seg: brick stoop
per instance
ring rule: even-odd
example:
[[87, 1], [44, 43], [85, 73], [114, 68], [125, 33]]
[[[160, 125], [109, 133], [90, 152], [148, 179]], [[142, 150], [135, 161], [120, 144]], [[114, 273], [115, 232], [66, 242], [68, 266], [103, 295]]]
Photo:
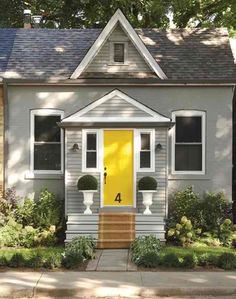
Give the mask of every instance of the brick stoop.
[[98, 242], [97, 247], [101, 249], [108, 249], [129, 248], [131, 243], [135, 238], [135, 213], [119, 212], [103, 212], [99, 214], [99, 225]]

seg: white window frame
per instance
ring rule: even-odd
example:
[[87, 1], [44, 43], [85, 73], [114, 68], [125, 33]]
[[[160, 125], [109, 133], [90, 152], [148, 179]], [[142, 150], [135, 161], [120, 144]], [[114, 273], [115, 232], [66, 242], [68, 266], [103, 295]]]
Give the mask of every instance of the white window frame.
[[[127, 65], [128, 63], [128, 42], [118, 41], [113, 41], [111, 42], [110, 43], [110, 65]], [[124, 62], [115, 62], [114, 59], [114, 44], [116, 44], [116, 43], [120, 44], [124, 44]]]
[[[61, 137], [61, 170], [34, 170], [34, 156], [35, 132], [35, 116], [60, 116], [62, 120], [64, 117], [64, 111], [60, 110], [52, 109], [33, 109], [35, 110], [31, 110], [30, 121], [30, 172], [34, 174], [63, 174], [64, 170], [64, 150], [63, 152], [64, 146], [64, 141], [63, 143], [64, 137], [64, 133], [62, 129], [60, 129]], [[42, 144], [45, 142], [41, 142]]]
[[[186, 171], [176, 171], [175, 168], [175, 154], [176, 134], [176, 127], [175, 125], [172, 129], [172, 167], [171, 165], [172, 174], [177, 175], [177, 174], [184, 175], [204, 175], [205, 173], [205, 150], [206, 144], [205, 146], [206, 140], [206, 113], [205, 111], [191, 110], [180, 110], [172, 112], [172, 119], [174, 123], [176, 121], [176, 117], [182, 117], [180, 116], [187, 117], [191, 117], [200, 116], [202, 121], [201, 126], [202, 132], [202, 139], [201, 143], [202, 147], [202, 170], [198, 171], [188, 170], [190, 171], [184, 170]], [[191, 144], [195, 144], [195, 143], [191, 143]], [[196, 144], [200, 144], [198, 143], [196, 143]]]
[[[101, 152], [101, 130], [99, 129], [83, 129], [82, 132], [82, 172], [100, 172], [101, 168], [101, 163], [102, 159]], [[96, 158], [97, 164], [96, 168], [87, 168], [86, 165], [87, 144], [87, 134], [94, 134], [92, 133], [96, 134], [97, 138], [96, 147]]]
[[[136, 129], [135, 132], [135, 138], [134, 147], [137, 164], [136, 168], [137, 172], [155, 172], [155, 129]], [[140, 165], [140, 161], [141, 143], [141, 134], [150, 134], [150, 167], [148, 168], [141, 168]]]

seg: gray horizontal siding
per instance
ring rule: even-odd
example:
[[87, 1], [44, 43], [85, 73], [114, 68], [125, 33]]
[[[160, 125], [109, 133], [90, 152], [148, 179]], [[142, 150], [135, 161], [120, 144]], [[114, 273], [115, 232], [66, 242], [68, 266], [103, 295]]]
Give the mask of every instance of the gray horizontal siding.
[[[82, 171], [82, 131], [79, 129], [66, 129], [66, 148], [67, 152], [66, 167], [66, 185], [67, 207], [67, 213], [82, 213], [85, 209], [83, 202], [83, 195], [77, 189], [77, 182], [79, 177], [84, 174]], [[155, 172], [152, 173], [142, 172], [137, 173], [137, 183], [142, 176], [151, 176], [155, 177], [158, 183], [157, 193], [154, 194], [154, 198], [151, 210], [158, 217], [164, 218], [166, 214], [166, 201], [167, 195], [166, 193], [167, 185], [167, 138], [168, 130], [165, 128], [158, 128], [155, 132], [155, 144], [161, 143], [163, 150], [155, 152]], [[100, 206], [100, 173], [92, 173], [98, 179], [99, 185], [99, 192], [94, 194], [94, 204], [90, 207], [94, 213], [98, 213]], [[138, 213], [143, 213], [144, 209], [142, 202], [142, 195], [138, 190], [136, 195], [137, 201], [137, 209]], [[74, 143], [77, 143], [80, 149], [75, 152], [71, 149]]]
[[[77, 190], [77, 184], [78, 178], [85, 174], [82, 171], [82, 131], [78, 129], [66, 129], [66, 153], [67, 153], [65, 169], [66, 169], [66, 176], [65, 183], [67, 203], [67, 213], [83, 213], [85, 209], [83, 202], [83, 194]], [[90, 209], [94, 212], [92, 213], [97, 213], [100, 206], [100, 193], [98, 192], [94, 194], [94, 202]], [[80, 149], [76, 152], [72, 150], [73, 143], [77, 143]], [[98, 179], [98, 183], [100, 180], [100, 176], [97, 172], [97, 174], [92, 174]]]
[[87, 117], [151, 117], [150, 115], [145, 112], [134, 106], [117, 96], [115, 96], [115, 97], [107, 101], [95, 108], [90, 111], [83, 116]]
[[[157, 180], [158, 184], [157, 192], [153, 195], [153, 203], [150, 209], [155, 214], [160, 217], [165, 217], [166, 213], [166, 200], [167, 196], [166, 192], [167, 186], [166, 187], [167, 181], [167, 138], [168, 130], [165, 128], [158, 128], [155, 132], [155, 144], [161, 143], [162, 147], [161, 151], [155, 151], [155, 172], [152, 173], [148, 172], [141, 172], [137, 173], [137, 184], [139, 179], [145, 176], [152, 176]], [[142, 194], [137, 191], [137, 207], [139, 213], [143, 213], [144, 209], [142, 202]]]
[[[143, 58], [129, 39], [127, 35], [119, 25], [118, 24], [110, 36], [94, 59], [91, 62], [85, 71], [89, 73], [102, 72], [106, 72], [115, 73], [120, 72], [124, 73], [133, 72], [139, 72], [144, 73], [152, 71]], [[127, 64], [123, 65], [110, 65], [110, 42], [115, 42], [113, 41], [120, 42], [128, 42], [128, 59]]]

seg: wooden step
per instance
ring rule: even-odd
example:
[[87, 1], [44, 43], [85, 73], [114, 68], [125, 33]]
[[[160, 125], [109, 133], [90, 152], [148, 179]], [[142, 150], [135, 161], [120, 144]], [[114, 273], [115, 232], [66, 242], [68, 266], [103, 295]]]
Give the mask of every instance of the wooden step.
[[97, 248], [102, 249], [125, 249], [130, 248], [132, 241], [130, 241], [119, 239], [121, 240], [108, 240], [110, 241], [104, 240], [98, 240], [97, 244]]
[[135, 213], [119, 212], [116, 213], [112, 212], [101, 212], [99, 215], [99, 225], [98, 242], [97, 246], [104, 249], [107, 248], [129, 248], [131, 243], [135, 238]]

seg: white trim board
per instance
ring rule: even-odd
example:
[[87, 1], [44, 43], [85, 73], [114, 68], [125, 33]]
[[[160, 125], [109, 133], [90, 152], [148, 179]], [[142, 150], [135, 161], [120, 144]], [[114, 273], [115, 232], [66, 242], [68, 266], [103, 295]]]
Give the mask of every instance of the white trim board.
[[[119, 90], [115, 89], [101, 98], [93, 102], [87, 106], [67, 117], [62, 120], [61, 123], [72, 122], [113, 122], [117, 123], [122, 122], [156, 122], [154, 123], [161, 122], [170, 122], [172, 120], [162, 115], [146, 106], [127, 95]], [[116, 96], [117, 96], [135, 107], [146, 113], [148, 117], [91, 117], [85, 117], [86, 113], [87, 113], [100, 105], [111, 99]]]
[[119, 8], [111, 18], [94, 43], [82, 60], [69, 79], [77, 79], [81, 74], [88, 66], [91, 61], [92, 61], [106, 41], [110, 34], [118, 23], [119, 23], [126, 33], [140, 54], [144, 59], [149, 66], [156, 74], [160, 79], [167, 79], [167, 77], [161, 68], [153, 57], [147, 49], [143, 42], [142, 42], [140, 38], [124, 15]]
[[[172, 119], [175, 123], [176, 117], [180, 116], [187, 117], [193, 117], [197, 116], [201, 117], [201, 130], [202, 136], [201, 143], [196, 143], [202, 145], [202, 170], [180, 170], [182, 171], [175, 170], [175, 155], [176, 133], [176, 126], [174, 126], [171, 130], [172, 139], [171, 160], [171, 174], [176, 175], [205, 175], [206, 171], [206, 113], [205, 111], [197, 110], [178, 110], [172, 112]], [[183, 145], [185, 144], [187, 143], [183, 143]], [[193, 144], [195, 143], [191, 143], [189, 144]]]

